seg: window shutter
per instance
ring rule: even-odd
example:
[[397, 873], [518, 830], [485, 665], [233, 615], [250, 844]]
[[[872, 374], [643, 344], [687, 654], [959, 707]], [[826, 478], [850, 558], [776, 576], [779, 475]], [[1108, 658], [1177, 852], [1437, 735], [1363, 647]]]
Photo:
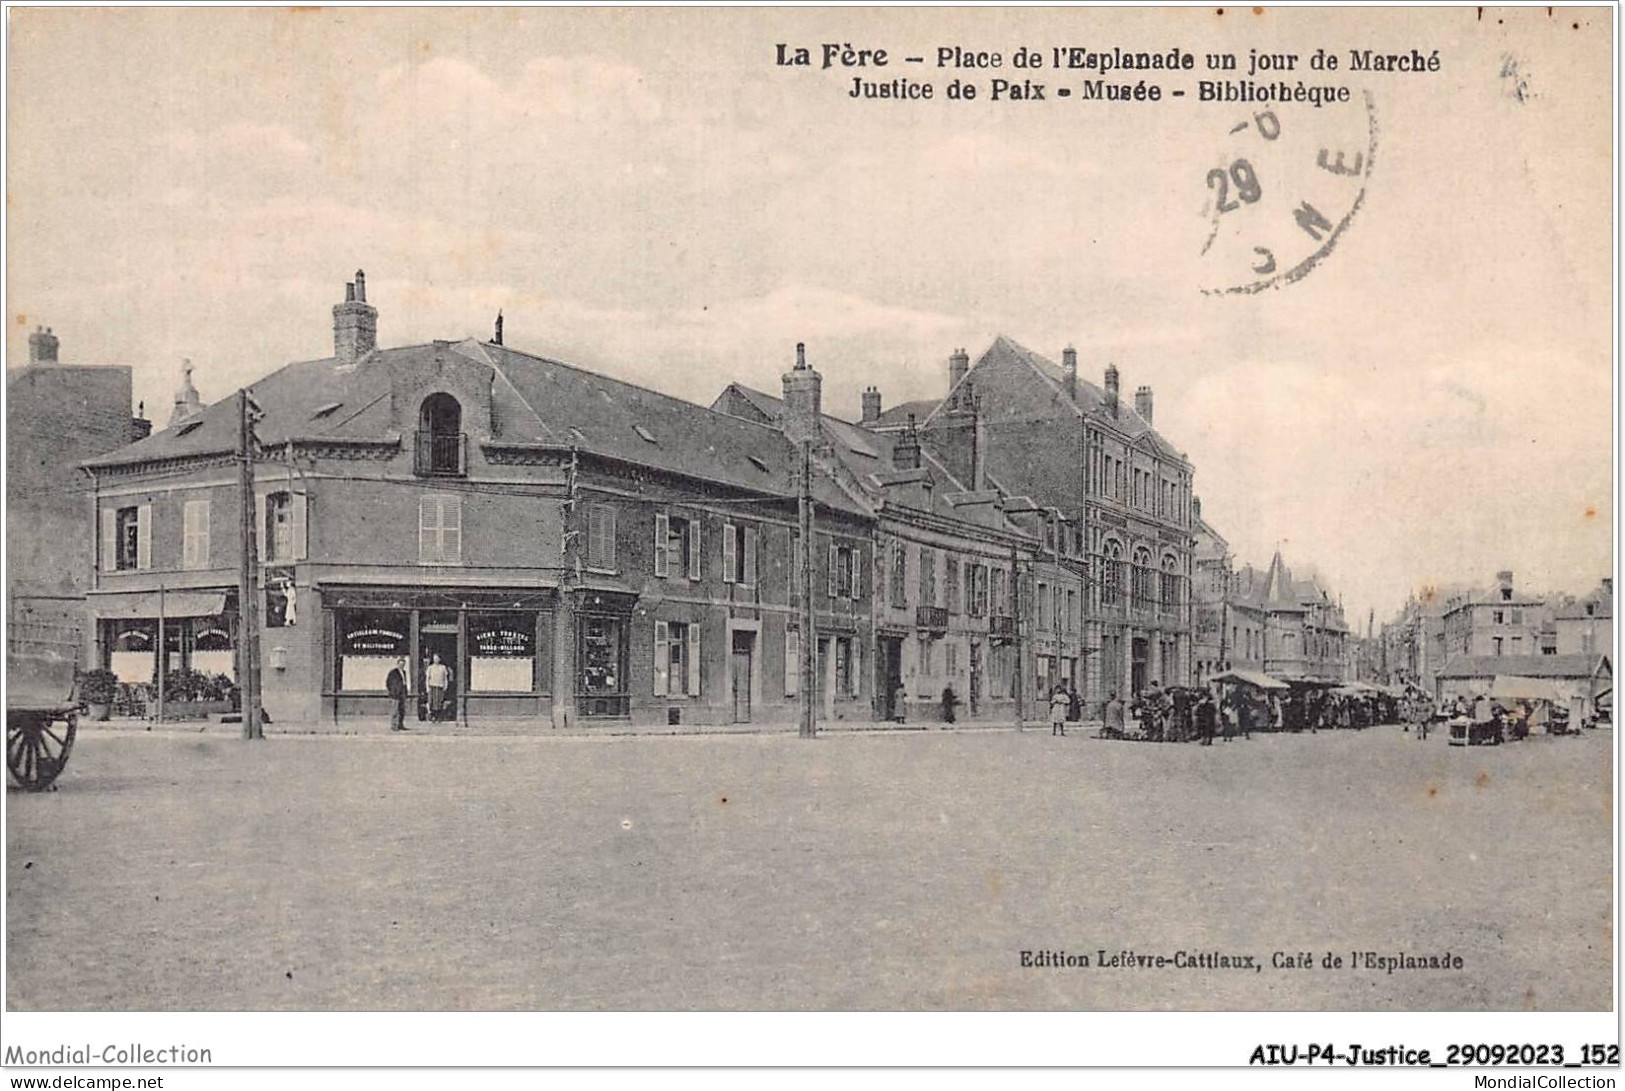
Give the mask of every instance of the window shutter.
[[436, 505], [436, 497], [424, 496], [420, 498], [420, 564], [437, 564], [439, 543], [438, 528], [438, 511]]
[[837, 571], [836, 567], [837, 553], [835, 544], [832, 540], [828, 548], [827, 583], [827, 596], [833, 600], [837, 595]]
[[700, 518], [696, 517], [691, 519], [689, 523], [689, 558], [688, 577], [692, 580], [699, 580], [702, 576], [702, 523]]
[[744, 560], [743, 583], [754, 587], [758, 582], [758, 530], [753, 527], [746, 527], [744, 531]]
[[736, 530], [733, 524], [725, 522], [723, 526], [722, 556], [723, 560], [723, 583], [736, 583], [737, 544], [736, 537]]
[[653, 571], [654, 577], [667, 577], [669, 568], [668, 556], [669, 518], [665, 513], [656, 513], [654, 523]]
[[656, 620], [654, 626], [653, 694], [657, 696], [664, 696], [669, 694], [669, 684], [668, 677], [670, 657], [669, 648], [668, 623]]
[[443, 496], [441, 500], [441, 550], [443, 563], [454, 564], [462, 564], [461, 546], [462, 542], [461, 513], [461, 497]]
[[112, 508], [104, 508], [101, 512], [101, 567], [103, 571], [115, 571], [117, 566], [117, 510]]
[[857, 697], [862, 695], [862, 646], [858, 640], [852, 640], [851, 645], [849, 672], [849, 691], [851, 696]]
[[691, 622], [686, 626], [688, 659], [687, 666], [687, 691], [690, 696], [699, 696], [701, 691], [700, 628], [699, 623]]
[[[291, 494], [291, 523], [292, 559], [299, 560], [306, 559], [308, 552], [308, 497], [304, 492]], [[205, 506], [203, 524], [206, 535], [208, 530], [208, 510]], [[207, 548], [204, 549], [205, 560], [207, 560]]]
[[151, 568], [151, 552], [152, 508], [151, 504], [143, 504], [138, 508], [137, 568], [142, 570]]
[[860, 548], [854, 547], [851, 553], [851, 566], [852, 570], [851, 583], [851, 597], [854, 601], [862, 598], [863, 576], [864, 569], [862, 561], [862, 553]]
[[796, 696], [799, 692], [799, 687], [801, 664], [801, 656], [799, 630], [787, 629], [785, 635], [785, 692], [787, 696]]
[[183, 505], [182, 564], [183, 569], [192, 569], [198, 567], [197, 556], [197, 540], [195, 527], [197, 522], [197, 501], [186, 501]]
[[613, 571], [617, 568], [616, 548], [615, 509], [607, 507], [600, 510], [603, 528], [604, 568]]

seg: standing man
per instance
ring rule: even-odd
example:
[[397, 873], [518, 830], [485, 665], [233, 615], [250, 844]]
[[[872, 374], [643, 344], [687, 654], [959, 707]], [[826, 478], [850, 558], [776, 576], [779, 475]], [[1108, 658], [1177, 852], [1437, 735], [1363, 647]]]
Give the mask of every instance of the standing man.
[[1209, 692], [1204, 691], [1199, 696], [1194, 711], [1195, 728], [1201, 745], [1211, 747], [1215, 733], [1217, 712], [1214, 696]]
[[391, 726], [392, 731], [407, 731], [405, 716], [408, 688], [406, 672], [406, 659], [398, 658], [386, 678], [386, 688], [394, 704]]
[[1125, 710], [1122, 702], [1115, 691], [1110, 694], [1104, 709], [1104, 733], [1107, 737], [1122, 738], [1125, 733]]
[[440, 660], [440, 656], [436, 653], [431, 656], [431, 662], [425, 673], [425, 682], [428, 689], [430, 718], [436, 721], [440, 720], [446, 692], [450, 679], [450, 669]]
[[1050, 718], [1052, 726], [1052, 736], [1065, 736], [1065, 724], [1071, 705], [1071, 696], [1063, 685], [1056, 685], [1050, 701]]

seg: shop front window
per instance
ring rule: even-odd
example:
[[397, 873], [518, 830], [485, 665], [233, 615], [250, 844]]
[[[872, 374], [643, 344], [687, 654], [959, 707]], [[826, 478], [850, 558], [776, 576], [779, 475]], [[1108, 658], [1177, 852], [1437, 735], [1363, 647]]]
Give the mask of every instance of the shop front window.
[[582, 615], [579, 623], [578, 700], [581, 715], [592, 717], [629, 715], [627, 670], [628, 652], [628, 618], [620, 615], [589, 615]]
[[148, 619], [116, 623], [109, 642], [109, 667], [122, 683], [144, 684], [154, 682], [156, 662], [156, 622]]
[[225, 619], [218, 617], [200, 617], [193, 620], [193, 642], [190, 656], [191, 670], [211, 675], [222, 675], [229, 679], [236, 679], [236, 656], [230, 625]]
[[345, 610], [339, 612], [338, 627], [339, 652], [336, 665], [336, 689], [345, 692], [385, 692], [387, 676], [397, 660], [408, 656], [410, 637], [410, 612], [390, 610]]
[[474, 693], [530, 693], [536, 689], [536, 615], [529, 613], [471, 613], [468, 617], [468, 689]]

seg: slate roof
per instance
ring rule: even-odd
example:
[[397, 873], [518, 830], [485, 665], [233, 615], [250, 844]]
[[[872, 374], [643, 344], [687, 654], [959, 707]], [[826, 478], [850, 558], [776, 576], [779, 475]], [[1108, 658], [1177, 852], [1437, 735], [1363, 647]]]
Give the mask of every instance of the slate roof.
[[909, 416], [914, 415], [918, 423], [923, 423], [940, 403], [940, 399], [920, 399], [901, 403], [888, 409], [883, 410], [878, 419], [869, 427], [880, 428], [905, 427]]
[[[832, 442], [835, 455], [872, 501], [882, 499], [881, 485], [904, 476], [922, 472], [931, 480], [931, 512], [939, 516], [964, 519], [964, 514], [947, 501], [947, 496], [965, 493], [969, 487], [955, 477], [931, 452], [928, 445], [922, 443], [920, 471], [897, 471], [893, 449], [904, 439], [906, 432], [876, 432], [857, 424], [824, 414], [821, 419], [825, 434]], [[782, 399], [734, 382], [727, 388], [746, 397], [752, 406], [779, 419], [784, 408]], [[1026, 532], [1005, 519], [1000, 530], [1025, 536]]]
[[[354, 367], [340, 366], [334, 358], [289, 364], [254, 384], [250, 391], [265, 413], [255, 428], [262, 444], [276, 445], [291, 438], [387, 441], [399, 438], [390, 414], [391, 366], [419, 366], [439, 355], [458, 355], [494, 368], [495, 442], [575, 445], [583, 452], [761, 492], [790, 495], [795, 451], [777, 428], [755, 423], [562, 362], [493, 343], [467, 340], [376, 350]], [[120, 465], [236, 449], [236, 400], [234, 396], [210, 405], [185, 422], [85, 464], [92, 467]], [[814, 485], [815, 498], [825, 506], [862, 514], [865, 510], [831, 481], [821, 478]], [[317, 412], [336, 403], [338, 407], [317, 417]]]
[[[1003, 334], [998, 334], [985, 352], [975, 361], [960, 384], [972, 381], [978, 368], [990, 360], [1000, 358], [1020, 362], [1032, 369], [1063, 393], [1066, 387], [1066, 371], [1061, 366]], [[1134, 410], [1132, 392], [1125, 396], [1120, 395], [1117, 416], [1111, 419], [1114, 426], [1135, 441], [1142, 438], [1167, 456], [1182, 459], [1183, 455]], [[1109, 417], [1105, 390], [1079, 373], [1072, 402], [1080, 414], [1100, 413]]]
[[1446, 663], [1436, 676], [1442, 678], [1475, 678], [1499, 675], [1539, 678], [1591, 678], [1601, 667], [1611, 675], [1611, 665], [1606, 656], [1595, 654], [1570, 654], [1562, 655], [1457, 656]]

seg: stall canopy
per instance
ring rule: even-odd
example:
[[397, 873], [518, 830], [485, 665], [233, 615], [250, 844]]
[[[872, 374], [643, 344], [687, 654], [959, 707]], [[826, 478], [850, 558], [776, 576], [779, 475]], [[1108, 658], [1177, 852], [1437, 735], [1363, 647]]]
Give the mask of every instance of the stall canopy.
[[1224, 683], [1229, 682], [1242, 683], [1268, 690], [1285, 690], [1289, 688], [1287, 684], [1260, 672], [1240, 670], [1229, 670], [1210, 676], [1211, 681]]
[[1496, 675], [1488, 692], [1492, 698], [1506, 700], [1546, 700], [1565, 704], [1573, 691], [1552, 680], [1510, 675]]
[[105, 619], [123, 619], [156, 618], [162, 614], [168, 618], [217, 616], [225, 610], [226, 591], [177, 590], [164, 592], [154, 591], [92, 597], [92, 610], [97, 617]]

